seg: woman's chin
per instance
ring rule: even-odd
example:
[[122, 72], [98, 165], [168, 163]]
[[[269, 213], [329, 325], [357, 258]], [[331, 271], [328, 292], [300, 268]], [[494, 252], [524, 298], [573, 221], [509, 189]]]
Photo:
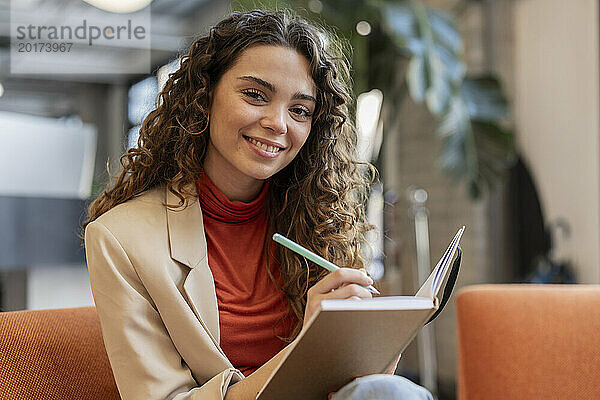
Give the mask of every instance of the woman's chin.
[[274, 175], [279, 171], [279, 169], [269, 168], [254, 168], [249, 171], [247, 171], [247, 175], [257, 180], [266, 180], [270, 178]]

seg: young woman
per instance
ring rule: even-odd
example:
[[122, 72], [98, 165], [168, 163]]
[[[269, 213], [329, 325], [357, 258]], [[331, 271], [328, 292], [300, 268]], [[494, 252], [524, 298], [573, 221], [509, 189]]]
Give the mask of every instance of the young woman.
[[[142, 124], [138, 146], [122, 156], [123, 168], [116, 182], [91, 204], [85, 226], [85, 244], [92, 287], [107, 351], [119, 390], [123, 399], [252, 399], [323, 298], [369, 298], [372, 294], [361, 286], [373, 283], [360, 269], [365, 266], [360, 247], [370, 226], [365, 222], [363, 202], [370, 181], [354, 159], [356, 135], [348, 114], [349, 95], [347, 66], [333, 39], [304, 21], [282, 13], [255, 11], [230, 15], [193, 44], [160, 94], [158, 105]], [[401, 392], [408, 398], [429, 398], [425, 390], [397, 376], [377, 375], [354, 381], [335, 394], [335, 399], [364, 398], [364, 390], [390, 390], [392, 398]], [[332, 274], [277, 245], [270, 238], [277, 231], [344, 267]]]

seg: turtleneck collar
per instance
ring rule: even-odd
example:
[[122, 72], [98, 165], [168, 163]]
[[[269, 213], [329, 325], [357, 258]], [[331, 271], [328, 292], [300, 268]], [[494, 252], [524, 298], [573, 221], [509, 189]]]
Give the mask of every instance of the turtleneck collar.
[[196, 185], [203, 214], [220, 222], [238, 224], [248, 222], [254, 219], [264, 211], [268, 186], [268, 179], [263, 185], [261, 191], [255, 199], [247, 203], [240, 201], [230, 201], [226, 196], [211, 180], [206, 173], [202, 173], [196, 181]]

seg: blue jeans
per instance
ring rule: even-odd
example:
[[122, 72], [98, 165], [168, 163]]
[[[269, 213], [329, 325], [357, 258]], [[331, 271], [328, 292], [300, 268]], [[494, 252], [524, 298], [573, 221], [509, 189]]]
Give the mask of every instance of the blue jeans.
[[356, 379], [342, 387], [332, 398], [332, 400], [429, 400], [433, 400], [433, 396], [424, 388], [403, 377], [395, 375], [379, 374], [375, 374], [366, 376]]

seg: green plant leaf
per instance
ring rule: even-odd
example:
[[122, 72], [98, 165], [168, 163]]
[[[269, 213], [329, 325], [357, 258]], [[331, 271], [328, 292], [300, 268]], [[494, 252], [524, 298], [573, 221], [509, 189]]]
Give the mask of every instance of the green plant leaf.
[[383, 21], [389, 32], [394, 35], [401, 38], [414, 38], [418, 37], [418, 32], [416, 19], [412, 9], [407, 2], [393, 4], [387, 3], [382, 6], [382, 11]]
[[495, 122], [489, 122], [475, 121], [471, 119], [470, 112], [463, 98], [459, 95], [452, 98], [448, 111], [442, 119], [437, 131], [443, 141], [439, 162], [442, 169], [457, 180], [466, 179], [469, 195], [480, 195], [483, 186], [490, 188], [501, 177], [503, 172], [514, 162], [514, 136], [512, 132]]
[[452, 20], [451, 16], [442, 12], [432, 9], [428, 9], [427, 14], [430, 26], [434, 36], [434, 40], [453, 53], [462, 53], [463, 49], [463, 45], [461, 37]]
[[437, 116], [441, 116], [447, 108], [451, 93], [451, 83], [448, 79], [446, 67], [440, 58], [437, 53], [432, 53], [429, 58], [430, 72], [431, 70], [430, 79], [431, 85], [426, 90], [426, 103], [430, 111]]
[[440, 167], [446, 172], [458, 180], [462, 177], [468, 175], [476, 166], [472, 165], [473, 159], [476, 163], [476, 158], [469, 159], [468, 148], [467, 150], [466, 140], [468, 136], [472, 135], [472, 128], [467, 109], [464, 103], [460, 97], [455, 96], [450, 100], [448, 109], [444, 116], [443, 116], [436, 132], [443, 139], [442, 148], [439, 161]]
[[461, 59], [462, 55], [450, 52], [447, 48], [439, 44], [435, 44], [435, 53], [440, 59], [445, 68], [445, 71], [447, 75], [447, 79], [452, 82], [455, 86], [459, 86], [465, 75], [466, 71], [466, 67], [464, 63]]
[[425, 67], [425, 62], [423, 57], [417, 56], [411, 59], [408, 67], [407, 76], [407, 81], [410, 94], [414, 101], [419, 102], [419, 103], [424, 101], [427, 87]]
[[503, 94], [500, 84], [495, 77], [487, 75], [488, 76], [466, 78], [462, 83], [461, 90], [461, 95], [469, 111], [470, 118], [477, 121], [496, 121], [508, 116], [508, 104], [506, 99]]

